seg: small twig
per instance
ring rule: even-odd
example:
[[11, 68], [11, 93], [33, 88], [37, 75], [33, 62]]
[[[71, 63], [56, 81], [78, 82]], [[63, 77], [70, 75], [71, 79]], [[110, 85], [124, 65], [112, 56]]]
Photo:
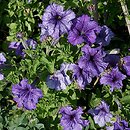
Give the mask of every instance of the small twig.
[[97, 0], [92, 0], [92, 4], [94, 5], [95, 9], [93, 10], [94, 20], [97, 21], [98, 21], [98, 4]]
[[128, 18], [129, 14], [127, 6], [125, 0], [120, 0], [120, 3], [124, 14], [127, 26], [129, 34], [130, 36], [130, 20]]

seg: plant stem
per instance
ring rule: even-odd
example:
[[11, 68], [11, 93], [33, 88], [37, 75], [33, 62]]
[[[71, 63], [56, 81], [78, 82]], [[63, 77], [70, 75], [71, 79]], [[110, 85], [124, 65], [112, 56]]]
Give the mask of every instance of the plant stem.
[[128, 18], [129, 14], [127, 6], [125, 0], [120, 0], [120, 3], [124, 14], [127, 26], [129, 34], [130, 36], [130, 20]]

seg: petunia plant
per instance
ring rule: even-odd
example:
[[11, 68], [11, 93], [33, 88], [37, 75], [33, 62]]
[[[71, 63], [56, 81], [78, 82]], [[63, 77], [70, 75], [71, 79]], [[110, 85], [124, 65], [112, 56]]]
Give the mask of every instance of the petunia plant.
[[128, 32], [125, 28], [125, 24], [121, 16], [122, 13], [119, 7], [119, 3], [115, 4], [114, 0], [109, 1], [107, 0], [99, 0], [97, 4], [93, 1], [83, 0], [23, 0], [19, 1], [15, 0], [0, 1], [1, 3], [0, 12], [1, 18], [0, 36], [2, 43], [0, 47], [0, 129], [3, 130], [22, 130], [96, 130], [100, 129], [105, 130], [130, 130], [130, 114], [129, 110], [130, 104], [130, 82], [129, 78], [130, 74], [130, 57]]

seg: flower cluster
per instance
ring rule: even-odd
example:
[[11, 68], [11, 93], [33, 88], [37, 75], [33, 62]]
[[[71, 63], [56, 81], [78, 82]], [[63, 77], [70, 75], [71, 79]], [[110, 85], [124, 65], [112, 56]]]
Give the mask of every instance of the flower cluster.
[[[109, 86], [111, 93], [117, 89], [121, 90], [123, 86], [123, 80], [125, 80], [127, 76], [130, 76], [130, 56], [126, 56], [121, 59], [119, 55], [115, 54], [109, 53], [105, 50], [105, 46], [109, 45], [111, 40], [114, 36], [114, 33], [105, 25], [101, 26], [89, 16], [85, 14], [77, 17], [73, 11], [69, 9], [68, 10], [64, 10], [63, 6], [53, 3], [51, 3], [45, 10], [42, 19], [42, 23], [38, 25], [41, 29], [40, 40], [41, 42], [47, 40], [48, 36], [52, 38], [52, 43], [57, 43], [62, 35], [67, 34], [67, 41], [70, 46], [78, 46], [79, 49], [79, 44], [82, 44], [81, 51], [81, 55], [72, 63], [62, 63], [60, 69], [55, 71], [54, 74], [48, 76], [46, 80], [46, 84], [49, 88], [57, 91], [66, 89], [66, 87], [76, 80], [79, 88], [84, 90], [88, 87], [86, 86], [91, 84], [94, 86], [93, 82], [96, 78], [98, 83], [101, 87]], [[23, 79], [17, 84], [12, 85], [12, 93], [14, 97], [13, 100], [17, 103], [18, 107], [30, 110], [36, 109], [37, 104], [39, 99], [43, 97], [42, 90], [35, 87], [34, 84], [29, 84], [27, 79]], [[128, 123], [124, 120], [117, 119], [116, 122], [112, 123], [111, 119], [113, 116], [110, 111], [109, 107], [105, 101], [101, 101], [100, 105], [88, 111], [88, 114], [91, 114], [95, 123], [99, 125], [99, 127], [104, 127], [108, 123], [113, 124], [109, 127], [107, 127], [107, 130], [129, 130]], [[75, 111], [71, 106], [67, 106], [61, 108], [59, 112], [62, 116], [60, 120], [60, 124], [64, 130], [82, 130], [82, 128], [89, 125], [89, 121], [82, 118], [83, 110], [80, 106]], [[9, 44], [9, 48], [15, 50], [16, 55], [23, 57], [25, 57], [26, 54], [24, 50], [28, 49], [32, 49], [32, 50], [36, 49], [37, 42], [32, 39], [23, 40], [23, 33], [20, 32], [16, 34], [18, 41], [14, 41]], [[3, 53], [0, 53], [0, 66], [6, 62], [6, 58], [4, 57]], [[1, 81], [4, 77], [0, 72], [0, 79]], [[71, 71], [72, 75], [67, 73], [67, 71]], [[32, 0], [28, 0], [29, 4]]]

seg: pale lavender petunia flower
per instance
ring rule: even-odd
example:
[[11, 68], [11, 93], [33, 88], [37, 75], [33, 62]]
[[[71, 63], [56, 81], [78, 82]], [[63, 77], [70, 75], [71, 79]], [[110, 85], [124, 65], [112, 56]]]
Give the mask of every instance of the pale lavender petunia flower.
[[72, 109], [72, 107], [68, 106], [64, 107], [62, 107], [59, 112], [61, 115], [62, 113], [62, 116], [60, 122], [60, 123], [64, 130], [82, 130], [82, 128], [87, 126], [89, 125], [89, 121], [87, 120], [83, 120], [81, 116], [82, 116], [83, 112], [83, 109], [80, 107], [79, 107], [75, 110]]
[[68, 41], [73, 45], [75, 45], [83, 43], [83, 42], [88, 43], [91, 45], [92, 44], [96, 41], [97, 33], [101, 32], [100, 31], [100, 26], [98, 26], [98, 25], [95, 21], [91, 20], [91, 18], [87, 15], [82, 15], [82, 16], [77, 18], [74, 22], [72, 28], [69, 32], [68, 37]]
[[51, 4], [46, 8], [42, 18], [42, 25], [40, 25], [41, 29], [41, 40], [44, 40], [44, 36], [46, 36], [46, 34], [47, 34], [53, 38], [54, 39], [59, 39], [62, 34], [68, 33], [69, 29], [70, 30], [72, 23], [72, 21], [75, 17], [75, 15], [73, 11], [71, 10], [64, 10], [64, 8], [60, 5], [53, 3]]
[[104, 101], [101, 101], [100, 105], [98, 106], [94, 109], [90, 109], [88, 112], [94, 116], [94, 120], [96, 124], [97, 124], [101, 127], [105, 126], [106, 123], [111, 121], [112, 115], [110, 112], [109, 107]]
[[6, 59], [4, 55], [2, 54], [4, 53], [0, 53], [0, 65], [4, 64], [6, 61]]
[[36, 41], [30, 38], [31, 39], [27, 39], [25, 42], [29, 48], [30, 47], [32, 49], [36, 49], [37, 43]]
[[111, 40], [114, 36], [114, 33], [110, 30], [112, 29], [110, 29], [105, 25], [101, 27], [101, 30], [97, 37], [96, 42], [98, 44], [103, 45], [101, 46], [105, 46], [109, 45], [109, 44]]
[[42, 91], [34, 86], [35, 85], [29, 84], [27, 79], [23, 79], [19, 84], [16, 84], [12, 86], [12, 92], [14, 96], [14, 99], [13, 100], [17, 102], [18, 106], [18, 107], [22, 107], [28, 110], [36, 109], [36, 104], [38, 103], [38, 99], [43, 97]]
[[101, 76], [100, 83], [106, 85], [110, 85], [111, 88], [110, 89], [112, 92], [114, 89], [118, 89], [122, 88], [123, 84], [122, 85], [122, 81], [127, 77], [119, 71], [118, 67], [115, 67], [117, 68], [113, 68], [110, 72], [106, 72], [102, 77]]
[[18, 32], [16, 35], [17, 40], [18, 39], [22, 39], [23, 37], [23, 33], [22, 32]]
[[9, 48], [13, 49], [17, 49], [18, 47], [21, 43], [22, 42], [16, 42], [14, 41], [9, 44]]
[[4, 79], [4, 75], [0, 73], [0, 80], [3, 80]]
[[127, 75], [130, 76], [130, 56], [127, 56], [123, 58], [124, 64], [123, 62], [123, 67], [125, 70]]
[[71, 82], [70, 78], [66, 73], [68, 69], [69, 71], [69, 64], [63, 63], [62, 65], [61, 63], [61, 67], [59, 71], [58, 69], [53, 75], [49, 75], [47, 78], [47, 79], [46, 83], [49, 88], [57, 90], [63, 90], [67, 88], [65, 87], [71, 84]]
[[91, 48], [90, 46], [86, 45], [81, 49], [84, 54], [79, 60], [78, 63], [80, 68], [81, 68], [89, 72], [92, 76], [92, 77], [99, 76], [99, 74], [105, 70], [108, 64], [109, 63], [105, 63], [104, 60], [105, 54], [106, 56], [105, 51], [104, 53], [100, 47], [96, 48]]
[[49, 37], [48, 27], [42, 24], [39, 24], [39, 26], [41, 29], [40, 40], [41, 42], [47, 39], [48, 35]]

